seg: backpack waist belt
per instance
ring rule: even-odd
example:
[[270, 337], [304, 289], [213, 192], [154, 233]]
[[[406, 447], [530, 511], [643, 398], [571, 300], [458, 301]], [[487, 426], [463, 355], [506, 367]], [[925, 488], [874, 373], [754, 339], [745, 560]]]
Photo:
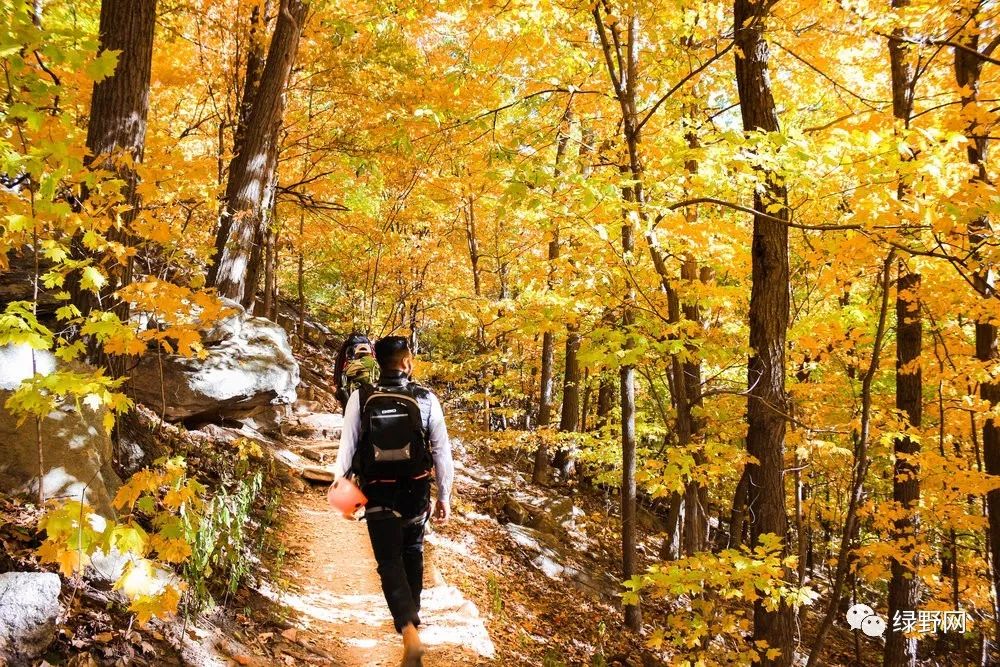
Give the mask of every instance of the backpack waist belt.
[[[370, 480], [366, 480], [366, 483], [395, 483], [405, 480], [391, 479], [382, 480], [378, 479], [374, 479]], [[419, 475], [404, 479], [411, 480], [419, 480], [427, 478], [431, 475], [431, 471], [427, 471]]]

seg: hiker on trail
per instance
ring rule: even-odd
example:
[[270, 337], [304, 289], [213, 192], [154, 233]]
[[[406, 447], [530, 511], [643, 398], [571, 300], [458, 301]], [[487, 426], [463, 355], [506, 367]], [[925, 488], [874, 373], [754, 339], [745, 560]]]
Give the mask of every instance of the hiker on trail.
[[[405, 337], [391, 336], [380, 339], [373, 348], [380, 372], [377, 384], [363, 386], [351, 394], [345, 409], [342, 436], [335, 471], [338, 479], [353, 473], [367, 500], [364, 513], [382, 586], [397, 632], [402, 633], [404, 648], [403, 667], [419, 667], [423, 651], [418, 632], [423, 575], [423, 539], [425, 524], [432, 513], [435, 521], [445, 524], [450, 516], [450, 494], [453, 477], [451, 448], [440, 402], [431, 391], [411, 380], [413, 357]], [[433, 469], [438, 486], [437, 502], [431, 512], [431, 473]]]
[[344, 342], [338, 354], [334, 370], [334, 377], [336, 389], [336, 397], [344, 409], [352, 392], [364, 385], [372, 383], [375, 377], [376, 362], [373, 357], [373, 347], [367, 336], [359, 333], [352, 333]]

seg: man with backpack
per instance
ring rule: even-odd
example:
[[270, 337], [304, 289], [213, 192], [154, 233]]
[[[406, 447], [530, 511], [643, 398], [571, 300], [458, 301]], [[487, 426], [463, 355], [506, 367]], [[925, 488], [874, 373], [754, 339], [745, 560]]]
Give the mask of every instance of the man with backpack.
[[451, 448], [440, 402], [432, 392], [411, 380], [413, 357], [405, 337], [391, 336], [380, 339], [373, 348], [380, 372], [377, 384], [364, 386], [351, 394], [345, 408], [342, 436], [335, 470], [338, 478], [353, 473], [366, 498], [365, 516], [382, 586], [397, 632], [402, 633], [404, 648], [403, 667], [420, 667], [423, 650], [418, 633], [420, 601], [423, 578], [423, 536], [426, 522], [431, 515], [431, 472], [435, 474], [439, 490], [432, 517], [443, 524], [450, 518], [450, 494], [453, 477]]

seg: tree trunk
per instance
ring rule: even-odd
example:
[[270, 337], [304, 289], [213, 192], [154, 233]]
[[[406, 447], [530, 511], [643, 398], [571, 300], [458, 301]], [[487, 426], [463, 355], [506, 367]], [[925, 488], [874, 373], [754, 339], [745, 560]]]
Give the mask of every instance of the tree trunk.
[[242, 304], [249, 310], [253, 310], [257, 295], [257, 288], [266, 258], [266, 250], [267, 236], [272, 233], [273, 219], [278, 176], [277, 171], [277, 150], [271, 154], [271, 161], [268, 166], [272, 177], [266, 182], [261, 209], [261, 221], [256, 230], [246, 277], [246, 291]]
[[[896, 408], [906, 415], [910, 426], [920, 427], [922, 414], [922, 379], [920, 367], [922, 328], [919, 295], [921, 276], [909, 270], [901, 260], [898, 266], [896, 306], [897, 330], [896, 372]], [[919, 525], [917, 513], [920, 491], [917, 463], [911, 458], [920, 451], [919, 440], [903, 435], [894, 440], [893, 500], [903, 514], [894, 522], [893, 539], [905, 553], [911, 553]], [[918, 579], [915, 575], [915, 564], [892, 558], [888, 595], [888, 624], [883, 664], [887, 667], [915, 667], [917, 658], [917, 640], [893, 629], [893, 619], [898, 611], [916, 610], [919, 600]], [[901, 27], [895, 29], [889, 43], [894, 119], [904, 128], [908, 127], [913, 105], [913, 90], [917, 73], [909, 53], [912, 47], [902, 41], [903, 31]], [[901, 175], [896, 197], [901, 201], [906, 198], [909, 189]], [[908, 6], [910, 0], [892, 0], [892, 7], [897, 8]]]
[[[907, 270], [901, 261], [898, 268], [896, 311], [897, 322], [896, 407], [907, 416], [910, 427], [920, 427], [922, 406], [921, 397], [922, 381], [919, 366], [922, 338], [918, 291], [920, 287], [920, 275]], [[920, 452], [919, 440], [906, 436], [894, 439], [893, 499], [903, 513], [894, 523], [893, 541], [906, 553], [911, 552], [919, 525], [916, 513], [920, 490], [918, 465], [910, 458]], [[891, 562], [891, 576], [889, 584], [889, 625], [883, 663], [887, 667], [916, 666], [917, 641], [915, 637], [907, 637], [901, 632], [893, 631], [891, 621], [899, 610], [916, 610], [919, 603], [918, 579], [911, 564], [893, 558]]]
[[[707, 549], [709, 534], [708, 499], [708, 488], [696, 481], [689, 481], [685, 491], [685, 552], [690, 555]], [[702, 372], [701, 361], [693, 347], [689, 345], [689, 356], [682, 366], [685, 381], [687, 417], [690, 427], [690, 442], [693, 447], [692, 455], [696, 465], [703, 466], [707, 461], [700, 441], [702, 437], [703, 419], [695, 416], [694, 411], [702, 406]], [[682, 279], [689, 284], [699, 279], [703, 282], [708, 282], [711, 278], [711, 271], [700, 271], [693, 256], [687, 255], [680, 271]], [[683, 304], [684, 319], [703, 325], [701, 311], [696, 301]]]
[[661, 546], [659, 556], [661, 560], [668, 561], [677, 560], [679, 556], [678, 547], [680, 541], [678, 535], [679, 520], [682, 507], [684, 503], [684, 496], [676, 492], [672, 492], [665, 521], [666, 525], [666, 534]]
[[[546, 427], [551, 423], [553, 402], [554, 350], [554, 333], [546, 330], [543, 335], [540, 388], [538, 418], [537, 423], [539, 427]], [[572, 119], [571, 107], [567, 107], [558, 130], [556, 152], [554, 167], [554, 176], [557, 180], [561, 174], [561, 167], [569, 137], [568, 126]], [[547, 289], [551, 291], [555, 285], [556, 265], [560, 252], [559, 236], [560, 232], [557, 222], [551, 232], [552, 236], [549, 241], [547, 258], [549, 266], [547, 284]], [[534, 484], [545, 484], [549, 476], [549, 455], [547, 446], [543, 442], [538, 447], [535, 454], [533, 480]]]
[[579, 332], [579, 325], [572, 324], [568, 326], [568, 332], [565, 350], [565, 363], [562, 406], [560, 424], [560, 430], [566, 432], [575, 432], [579, 430], [581, 372], [578, 357], [581, 344], [581, 338]]
[[[574, 323], [567, 326], [567, 338], [565, 348], [565, 361], [562, 408], [559, 429], [563, 432], [575, 432], [579, 431], [580, 415], [580, 395], [581, 373], [578, 355], [581, 344], [581, 338], [579, 332], [579, 325]], [[557, 451], [553, 465], [565, 475], [569, 475], [572, 468], [572, 450], [568, 447], [563, 447]]]
[[[980, 21], [974, 13], [968, 34], [958, 37], [969, 50], [954, 48], [954, 67], [956, 83], [963, 92], [962, 109], [978, 102], [981, 74], [984, 61], [977, 54], [979, 50]], [[995, 598], [1000, 600], [1000, 500], [1000, 490], [992, 490], [987, 495], [986, 501], [989, 526], [989, 541], [991, 572]], [[988, 183], [986, 164], [988, 145], [987, 129], [982, 128], [974, 118], [966, 128], [968, 163], [978, 167], [972, 181]], [[975, 329], [976, 358], [985, 365], [990, 365], [1000, 358], [997, 326], [987, 318], [976, 322]], [[1000, 424], [988, 416], [983, 425], [983, 456], [986, 472], [991, 475], [1000, 475]], [[970, 246], [977, 261], [981, 261], [980, 248], [989, 235], [990, 220], [983, 215], [969, 224]], [[986, 266], [975, 273], [975, 288], [984, 299], [994, 299], [996, 295], [992, 283], [992, 267]], [[992, 378], [980, 384], [980, 396], [991, 409], [1000, 401], [1000, 383]], [[992, 641], [994, 653], [1000, 645], [1000, 623], [995, 622], [996, 634]]]
[[242, 151], [249, 121], [263, 72], [265, 63], [266, 29], [267, 16], [272, 11], [272, 0], [264, 0], [264, 2], [255, 5], [251, 11], [248, 39], [247, 58], [243, 89], [240, 96], [239, 113], [233, 141], [233, 155], [238, 154]]
[[277, 304], [277, 287], [276, 283], [277, 277], [277, 245], [278, 235], [277, 228], [274, 222], [274, 214], [276, 207], [272, 204], [271, 223], [267, 227], [264, 239], [264, 276], [263, 297], [260, 307], [261, 315], [266, 318], [275, 319], [273, 312]]
[[[592, 10], [606, 65], [622, 115], [622, 138], [627, 151], [627, 163], [619, 165], [622, 178], [622, 229], [621, 238], [622, 258], [626, 266], [634, 262], [634, 237], [636, 229], [634, 214], [645, 221], [642, 160], [640, 156], [641, 128], [637, 106], [637, 97], [640, 41], [638, 16], [634, 13], [624, 21], [617, 20], [606, 27], [602, 15], [602, 5], [596, 4]], [[635, 367], [631, 362], [620, 367], [622, 467], [621, 504], [622, 520], [622, 552], [623, 578], [627, 580], [637, 573], [636, 536], [636, 462], [635, 403]], [[635, 348], [634, 331], [636, 290], [630, 272], [626, 269], [622, 309], [621, 330], [625, 340], [623, 350], [627, 360], [629, 352]], [[637, 603], [624, 606], [625, 626], [637, 633], [641, 628], [641, 606]], [[628, 34], [623, 37], [620, 29], [624, 23]]]
[[[748, 365], [747, 448], [757, 462], [748, 464], [750, 546], [757, 546], [762, 535], [773, 534], [784, 542], [787, 534], [787, 520], [783, 474], [787, 403], [785, 388], [785, 353], [789, 311], [788, 226], [787, 193], [774, 175], [764, 172], [763, 188], [755, 191], [752, 251], [752, 282], [749, 318], [751, 356]], [[737, 54], [735, 65], [744, 130], [775, 132], [779, 127], [768, 71], [769, 48], [764, 36], [764, 24], [769, 4], [762, 0], [735, 0], [734, 25]], [[766, 641], [768, 648], [781, 650], [774, 660], [763, 659], [762, 665], [792, 665], [793, 620], [791, 608], [783, 601], [772, 611], [759, 600], [755, 603], [753, 641]]]
[[480, 258], [475, 222], [474, 200], [470, 195], [467, 199], [465, 210], [467, 242], [468, 244], [473, 281], [474, 293], [477, 297], [481, 296], [482, 292], [479, 262]]
[[304, 247], [304, 211], [300, 211], [298, 230], [297, 282], [298, 312], [298, 320], [297, 327], [298, 337], [296, 349], [302, 351], [305, 341], [305, 315], [306, 309], [305, 286]]
[[613, 382], [606, 372], [602, 372], [599, 382], [596, 415], [594, 426], [595, 430], [601, 430], [609, 423], [613, 404], [615, 400], [615, 390]]
[[283, 96], [289, 80], [308, 6], [300, 0], [282, 0], [266, 61], [247, 121], [240, 152], [235, 154], [229, 168], [225, 199], [226, 203], [216, 240], [216, 259], [209, 273], [209, 284], [215, 286], [221, 295], [234, 299], [245, 305], [252, 302], [256, 288], [255, 280], [259, 273], [260, 254], [259, 250], [278, 149], [278, 139], [283, 113]]
[[[91, 168], [112, 170], [123, 182], [121, 196], [128, 209], [122, 214], [119, 224], [112, 226], [107, 235], [110, 240], [129, 246], [133, 245], [130, 229], [139, 211], [140, 203], [136, 190], [138, 178], [132, 164], [142, 163], [147, 123], [153, 43], [157, 0], [104, 0], [101, 4], [99, 28], [99, 51], [119, 51], [117, 66], [112, 75], [94, 84], [86, 143], [89, 153], [88, 164]], [[105, 267], [107, 283], [98, 294], [79, 288], [79, 280], [71, 280], [69, 284], [74, 303], [84, 316], [110, 301], [113, 293], [132, 281], [132, 261], [131, 257], [123, 263]], [[114, 376], [124, 374], [124, 364], [117, 360], [108, 359], [93, 341], [88, 353], [94, 363], [107, 366]], [[91, 254], [82, 247], [82, 241], [74, 244], [74, 255], [82, 260]], [[128, 304], [120, 303], [114, 307], [120, 319], [128, 320]]]

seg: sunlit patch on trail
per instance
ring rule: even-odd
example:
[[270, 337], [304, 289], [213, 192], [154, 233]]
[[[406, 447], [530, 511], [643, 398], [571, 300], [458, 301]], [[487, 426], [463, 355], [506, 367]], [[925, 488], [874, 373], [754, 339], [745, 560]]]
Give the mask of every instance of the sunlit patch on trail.
[[[296, 509], [296, 520], [289, 523], [289, 544], [296, 548], [297, 555], [291, 559], [282, 574], [293, 584], [287, 588], [262, 585], [260, 593], [288, 609], [296, 625], [317, 638], [319, 644], [342, 665], [398, 665], [401, 645], [380, 587], [365, 523], [346, 521], [334, 515], [326, 506], [325, 498], [305, 496]], [[461, 552], [470, 553], [471, 535], [452, 540], [430, 530], [427, 538], [425, 587], [422, 598], [420, 635], [427, 650], [427, 663], [445, 667], [481, 664], [493, 658], [496, 652], [478, 608], [457, 588], [444, 581], [436, 564], [438, 560], [457, 558]]]
[[447, 644], [461, 646], [482, 657], [491, 658], [495, 656], [495, 647], [480, 617], [478, 609], [474, 603], [466, 599], [458, 589], [452, 586], [443, 585], [424, 590], [421, 617], [424, 625], [421, 629], [421, 637], [424, 643], [430, 647]]
[[347, 638], [342, 641], [347, 644], [358, 648], [369, 649], [375, 648], [378, 644], [378, 640], [371, 639], [351, 638]]
[[382, 609], [386, 604], [381, 594], [358, 595], [346, 594], [337, 595], [321, 589], [312, 588], [306, 592], [299, 594], [287, 591], [283, 592], [262, 586], [261, 593], [305, 616], [304, 621], [314, 620], [329, 623], [356, 623], [375, 627], [384, 626], [390, 622], [390, 617], [387, 611]]

